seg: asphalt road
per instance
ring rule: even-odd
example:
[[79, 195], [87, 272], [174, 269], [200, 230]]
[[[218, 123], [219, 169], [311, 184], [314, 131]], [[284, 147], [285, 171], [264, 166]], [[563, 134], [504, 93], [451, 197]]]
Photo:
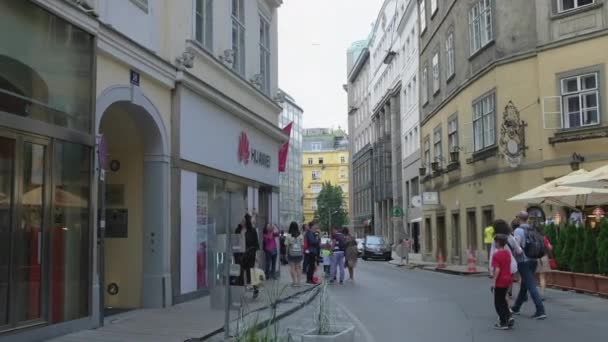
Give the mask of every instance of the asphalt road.
[[356, 272], [356, 282], [331, 286], [332, 299], [340, 309], [357, 327], [357, 341], [378, 342], [383, 341], [430, 342], [447, 341], [451, 342], [490, 341], [548, 341], [552, 342], [593, 341], [608, 341], [608, 300], [591, 296], [553, 290], [547, 291], [545, 304], [548, 317], [545, 321], [536, 321], [529, 318], [535, 310], [531, 301], [523, 305], [521, 316], [516, 316], [516, 327], [509, 331], [494, 330], [493, 326], [497, 319], [493, 306], [493, 298], [489, 289], [490, 285], [488, 277], [470, 277], [450, 275], [420, 270], [411, 270], [398, 267], [385, 262], [360, 260]]

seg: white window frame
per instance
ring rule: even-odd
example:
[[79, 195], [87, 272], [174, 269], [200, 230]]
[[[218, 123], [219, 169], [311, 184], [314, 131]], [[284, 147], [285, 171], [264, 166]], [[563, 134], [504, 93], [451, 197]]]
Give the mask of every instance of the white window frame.
[[270, 21], [267, 17], [260, 13], [259, 15], [260, 29], [259, 45], [260, 61], [260, 72], [262, 79], [262, 83], [261, 85], [262, 91], [268, 94], [270, 91], [271, 55], [271, 43], [270, 34], [271, 26]]
[[437, 52], [433, 55], [432, 60], [432, 66], [433, 88], [433, 95], [437, 94], [440, 90], [440, 73], [439, 56], [439, 52]]
[[233, 61], [232, 68], [243, 77], [245, 74], [245, 61], [246, 57], [245, 52], [246, 47], [245, 20], [245, 10], [244, 6], [245, 4], [244, 0], [232, 0], [231, 18], [232, 20], [232, 39]]
[[431, 164], [431, 160], [430, 141], [430, 137], [428, 134], [425, 138], [424, 143], [424, 165], [426, 168], [426, 174], [430, 173]]
[[[596, 72], [593, 72], [569, 77], [560, 78], [560, 86], [563, 112], [562, 116], [563, 126], [566, 129], [600, 125], [600, 112], [599, 81], [599, 74]], [[578, 111], [570, 111], [568, 100], [572, 98], [578, 98], [578, 102], [579, 106]], [[583, 88], [584, 84], [582, 80], [589, 77], [595, 77], [595, 86], [591, 88]], [[570, 121], [569, 119], [571, 115], [576, 115], [578, 113], [580, 126], [570, 126]], [[574, 91], [569, 91], [566, 87], [566, 81], [576, 80], [577, 89]], [[596, 111], [596, 122], [584, 123], [586, 117], [588, 120], [588, 112]], [[596, 106], [587, 106], [587, 96], [595, 96]]]
[[494, 40], [493, 35], [492, 4], [492, 0], [478, 0], [472, 7], [469, 12], [469, 32], [471, 56]]
[[313, 158], [308, 158], [308, 165], [313, 165], [314, 161], [313, 163]]
[[593, 5], [596, 3], [596, 0], [591, 0], [591, 3], [587, 4], [583, 4], [581, 5], [578, 3], [582, 0], [573, 0], [574, 2], [574, 7], [569, 9], [564, 9], [563, 2], [564, 4], [564, 0], [558, 0], [558, 13], [562, 13], [576, 10], [585, 7]]
[[454, 115], [454, 116], [448, 119], [448, 127], [447, 131], [448, 135], [448, 152], [453, 152], [458, 151], [459, 147], [458, 126], [458, 119], [457, 115]]
[[439, 126], [435, 127], [433, 131], [433, 145], [434, 161], [439, 161], [440, 163], [443, 158], [442, 141], [442, 129], [440, 124]]
[[212, 52], [213, 46], [213, 0], [194, 0], [194, 11], [195, 15], [194, 26], [194, 37], [196, 41], [200, 43], [202, 47]]
[[319, 170], [313, 170], [311, 173], [311, 179], [313, 180], [317, 180], [321, 179], [321, 171]]
[[428, 66], [426, 63], [423, 68], [421, 78], [422, 78], [420, 83], [422, 100], [422, 105], [424, 105], [428, 103]]
[[431, 0], [431, 17], [434, 16], [438, 9], [438, 0]]
[[445, 45], [446, 51], [446, 79], [449, 80], [455, 73], [455, 59], [454, 32], [450, 31], [447, 36]]
[[314, 151], [321, 151], [322, 147], [322, 144], [319, 142], [312, 142], [311, 145], [311, 150]]
[[313, 193], [317, 194], [321, 192], [322, 188], [322, 184], [311, 184], [311, 189], [312, 193]]
[[419, 3], [419, 7], [420, 17], [419, 22], [420, 20], [420, 35], [424, 34], [424, 31], [425, 33], [427, 27], [426, 22], [426, 0], [421, 0]]
[[347, 178], [346, 175], [346, 171], [345, 169], [341, 169], [340, 172], [340, 177], [341, 179], [345, 179]]
[[496, 145], [496, 116], [495, 93], [491, 93], [479, 99], [473, 103], [473, 129], [474, 151], [477, 152]]

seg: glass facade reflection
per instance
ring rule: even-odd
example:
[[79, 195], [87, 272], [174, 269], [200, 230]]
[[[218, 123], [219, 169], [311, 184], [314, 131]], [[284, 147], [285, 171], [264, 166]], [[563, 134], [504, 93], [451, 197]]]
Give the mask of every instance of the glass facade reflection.
[[293, 121], [287, 163], [285, 172], [280, 174], [280, 224], [283, 229], [287, 229], [291, 221], [302, 222], [303, 218], [303, 188], [302, 165], [302, 152], [303, 110], [297, 106], [293, 98], [286, 94], [286, 99], [283, 110], [280, 117], [279, 126], [283, 128]]

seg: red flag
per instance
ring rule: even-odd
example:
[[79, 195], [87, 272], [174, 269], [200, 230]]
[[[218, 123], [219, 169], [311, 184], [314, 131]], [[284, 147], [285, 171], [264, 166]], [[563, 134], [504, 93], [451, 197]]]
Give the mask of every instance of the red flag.
[[[289, 139], [281, 148], [279, 152], [279, 172], [285, 172], [286, 168], [286, 164], [288, 155], [289, 143]], [[289, 137], [290, 137], [293, 124], [293, 121], [283, 128], [283, 132]]]

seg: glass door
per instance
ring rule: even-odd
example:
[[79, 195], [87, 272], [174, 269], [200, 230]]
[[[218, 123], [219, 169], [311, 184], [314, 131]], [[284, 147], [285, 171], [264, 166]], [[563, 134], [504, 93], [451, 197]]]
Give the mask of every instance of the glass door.
[[12, 135], [0, 131], [0, 326], [2, 330], [24, 325], [34, 324], [44, 321], [46, 297], [45, 237], [48, 208], [48, 157], [48, 141]]

